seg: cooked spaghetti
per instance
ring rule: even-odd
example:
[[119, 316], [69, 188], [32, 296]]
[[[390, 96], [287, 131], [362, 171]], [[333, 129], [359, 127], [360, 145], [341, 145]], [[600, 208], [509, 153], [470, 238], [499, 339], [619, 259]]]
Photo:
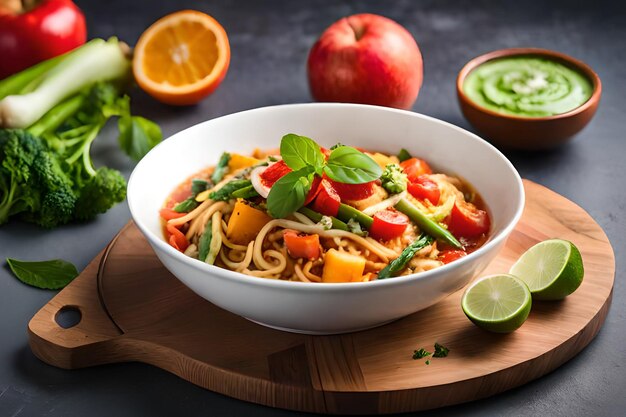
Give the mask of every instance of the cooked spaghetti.
[[255, 277], [316, 283], [341, 282], [364, 282], [418, 273], [436, 268], [460, 258], [481, 246], [488, 238], [490, 218], [480, 197], [468, 183], [458, 177], [433, 172], [428, 163], [402, 150], [397, 156], [360, 150], [339, 144], [329, 149], [322, 148], [309, 138], [291, 134], [282, 137], [280, 149], [269, 151], [255, 150], [251, 156], [225, 152], [216, 165], [203, 170], [182, 183], [167, 199], [160, 212], [166, 240], [176, 249], [197, 260]]

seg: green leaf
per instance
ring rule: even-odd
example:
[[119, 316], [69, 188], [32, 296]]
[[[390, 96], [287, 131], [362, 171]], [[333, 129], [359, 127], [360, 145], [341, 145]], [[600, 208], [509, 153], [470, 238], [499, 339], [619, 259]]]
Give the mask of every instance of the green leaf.
[[56, 259], [45, 261], [24, 261], [8, 258], [6, 260], [10, 268], [17, 278], [24, 283], [38, 288], [47, 289], [61, 289], [71, 282], [78, 274], [77, 268], [72, 264], [66, 261], [60, 259]]
[[272, 186], [267, 199], [267, 206], [269, 214], [275, 218], [285, 218], [303, 206], [308, 192], [310, 190], [314, 175], [312, 166], [307, 166], [295, 171], [291, 172], [281, 178]]
[[338, 182], [350, 184], [358, 184], [373, 181], [379, 178], [382, 173], [382, 169], [372, 158], [352, 147], [346, 146], [341, 146], [332, 151], [324, 168], [324, 173], [333, 180]]
[[449, 349], [436, 342], [434, 346], [435, 350], [433, 357], [440, 358], [447, 357], [449, 353]]
[[402, 148], [398, 154], [397, 156], [400, 162], [404, 162], [404, 161], [412, 158], [412, 157], [408, 151], [404, 148]]
[[282, 137], [280, 148], [280, 154], [287, 165], [294, 171], [310, 166], [320, 173], [324, 163], [324, 156], [321, 151], [319, 145], [310, 138], [293, 134], [288, 134]]
[[118, 138], [120, 146], [128, 156], [137, 161], [141, 159], [146, 153], [160, 142], [162, 138], [162, 133], [160, 127], [152, 121], [139, 116], [131, 116], [127, 115], [119, 118], [118, 127], [120, 133]]

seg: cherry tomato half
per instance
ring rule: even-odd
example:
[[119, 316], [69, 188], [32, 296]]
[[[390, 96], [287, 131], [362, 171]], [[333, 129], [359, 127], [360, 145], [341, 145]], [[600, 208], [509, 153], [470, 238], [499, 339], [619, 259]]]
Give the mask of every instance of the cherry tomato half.
[[444, 250], [440, 252], [439, 251], [438, 259], [445, 264], [447, 264], [463, 257], [467, 255], [466, 251], [460, 250]]
[[479, 209], [471, 203], [457, 200], [454, 205], [450, 215], [447, 220], [448, 228], [453, 235], [457, 237], [472, 237], [487, 233], [490, 227], [490, 219], [486, 211]]
[[419, 177], [420, 175], [431, 174], [432, 170], [426, 161], [418, 158], [411, 158], [407, 160], [400, 163], [400, 165], [403, 170], [407, 175], [409, 181], [413, 181]]
[[404, 214], [395, 210], [388, 210], [390, 209], [377, 212], [373, 217], [373, 223], [369, 230], [369, 234], [375, 239], [380, 240], [389, 240], [402, 235], [406, 229], [406, 228], [409, 223], [408, 217]]
[[407, 188], [408, 192], [414, 197], [421, 200], [426, 200], [430, 201], [434, 205], [438, 205], [440, 198], [440, 191], [437, 183], [433, 181], [426, 176], [422, 175], [417, 177], [416, 179], [408, 183]]
[[320, 250], [319, 235], [315, 234], [302, 234], [294, 230], [289, 229], [285, 229], [283, 235], [284, 241], [288, 251], [289, 255], [295, 258], [303, 258], [311, 260], [319, 258], [320, 254]]
[[280, 160], [267, 167], [260, 175], [260, 178], [263, 185], [269, 188], [277, 181], [285, 175], [292, 171], [283, 160]]
[[322, 179], [318, 188], [317, 195], [314, 199], [312, 209], [320, 213], [329, 216], [337, 216], [341, 202], [340, 198], [336, 191], [328, 180]]

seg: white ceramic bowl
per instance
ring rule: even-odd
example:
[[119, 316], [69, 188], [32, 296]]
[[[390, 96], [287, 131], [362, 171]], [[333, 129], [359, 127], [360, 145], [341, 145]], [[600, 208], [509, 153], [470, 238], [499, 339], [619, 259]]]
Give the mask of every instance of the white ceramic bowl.
[[[198, 295], [227, 310], [261, 324], [283, 330], [314, 334], [328, 334], [355, 331], [384, 324], [428, 307], [461, 288], [485, 268], [498, 253], [521, 216], [524, 205], [524, 192], [520, 176], [510, 162], [495, 148], [475, 135], [443, 121], [411, 112], [372, 106], [318, 103], [275, 106], [241, 112], [204, 122], [174, 135], [148, 153], [132, 172], [128, 187], [128, 200], [133, 219], [167, 269]], [[460, 175], [476, 187], [488, 206], [492, 217], [491, 237], [485, 245], [470, 255], [442, 267], [414, 275], [364, 283], [327, 284], [280, 281], [252, 277], [206, 264], [186, 256], [169, 246], [162, 235], [158, 212], [168, 194], [183, 180], [203, 168], [215, 164], [223, 151], [249, 153], [255, 148], [277, 148], [283, 135], [291, 132], [307, 136], [327, 147], [337, 142], [395, 154], [402, 148], [426, 160], [438, 170]]]

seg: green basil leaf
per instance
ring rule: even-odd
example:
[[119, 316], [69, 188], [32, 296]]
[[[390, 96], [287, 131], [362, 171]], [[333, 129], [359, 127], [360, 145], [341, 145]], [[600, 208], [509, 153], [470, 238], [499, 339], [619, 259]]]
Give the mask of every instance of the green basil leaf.
[[71, 282], [78, 274], [77, 268], [72, 264], [66, 261], [59, 259], [44, 261], [24, 261], [8, 258], [6, 260], [10, 268], [17, 278], [24, 283], [38, 288], [47, 289], [61, 289]]
[[310, 138], [293, 134], [288, 134], [282, 137], [280, 148], [280, 154], [287, 165], [294, 171], [310, 166], [314, 167], [315, 171], [321, 172], [322, 167], [324, 164], [324, 156], [321, 151], [319, 145]]
[[372, 158], [352, 147], [346, 146], [340, 146], [332, 151], [324, 168], [324, 173], [333, 180], [338, 182], [350, 184], [358, 184], [373, 181], [379, 178], [382, 173], [382, 169]]
[[162, 133], [160, 127], [152, 121], [139, 116], [128, 116], [121, 116], [118, 122], [119, 135], [118, 139], [120, 146], [128, 156], [137, 161], [141, 159], [146, 153], [160, 142], [162, 138]]
[[275, 218], [285, 218], [303, 206], [313, 180], [314, 170], [312, 166], [305, 166], [299, 170], [291, 172], [281, 178], [272, 186], [267, 199], [267, 206], [269, 214]]

